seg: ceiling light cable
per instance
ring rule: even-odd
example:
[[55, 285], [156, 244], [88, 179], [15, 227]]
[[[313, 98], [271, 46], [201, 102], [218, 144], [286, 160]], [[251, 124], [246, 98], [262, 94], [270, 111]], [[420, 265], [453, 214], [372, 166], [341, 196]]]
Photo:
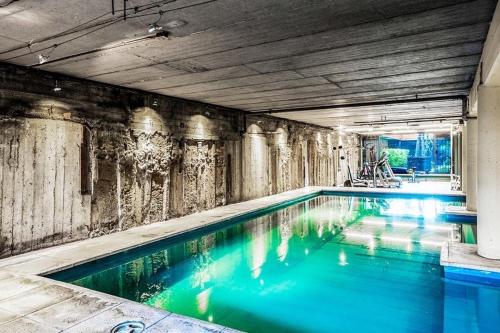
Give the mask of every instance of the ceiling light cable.
[[[88, 35], [92, 33], [103, 29], [115, 23], [113, 22], [105, 26], [101, 27], [85, 33], [60, 43], [45, 47], [36, 51], [37, 52], [42, 52], [47, 50], [52, 49], [52, 51], [50, 51], [48, 55], [57, 47], [73, 41], [80, 38]], [[30, 46], [29, 48], [30, 52], [4, 59], [0, 59], [3, 61], [8, 61], [10, 60], [19, 58], [33, 53], [33, 52]], [[32, 46], [37, 43], [34, 43], [30, 45]]]
[[[38, 54], [38, 58], [39, 64], [43, 64], [48, 62], [50, 60], [50, 56], [55, 49], [57, 48], [58, 44], [54, 44], [51, 48], [52, 48], [48, 53], [44, 54], [42, 53]], [[30, 51], [31, 53], [31, 49], [30, 47]]]
[[[117, 23], [123, 19], [112, 17], [100, 22], [98, 22], [93, 25], [88, 25], [110, 14], [112, 12], [107, 12], [105, 13], [71, 28], [65, 30], [59, 33], [50, 36], [30, 41], [31, 45], [38, 44], [69, 35], [97, 27], [101, 25], [106, 25], [111, 22]], [[160, 8], [164, 6], [177, 1], [178, 0], [171, 0], [167, 1], [163, 0], [164, 1], [154, 1], [150, 3], [138, 6], [136, 6], [137, 10], [137, 13], [156, 8]], [[24, 45], [15, 47], [4, 51], [0, 52], [0, 55], [17, 51], [30, 46], [24, 44]], [[173, 10], [183, 9], [192, 6], [190, 5], [174, 9]], [[119, 12], [123, 11], [123, 9], [116, 9], [115, 12]], [[155, 15], [158, 13], [151, 13], [147, 15]]]
[[163, 27], [159, 25], [158, 24], [160, 20], [161, 20], [164, 13], [162, 10], [159, 10], [158, 15], [159, 13], [159, 16], [157, 20], [151, 24], [148, 25], [148, 32], [151, 33], [157, 32], [163, 30]]
[[[39, 52], [53, 48], [73, 41], [105, 28], [121, 21], [121, 19], [115, 19], [111, 21], [104, 25], [99, 26], [95, 29], [84, 33], [68, 40], [37, 50]], [[47, 38], [47, 39], [42, 41], [38, 40], [31, 41], [31, 44], [20, 47], [2, 52], [0, 52], [0, 55], [18, 50], [27, 47], [29, 48], [29, 52], [4, 59], [0, 59], [0, 61], [7, 61], [25, 56], [33, 53], [30, 47], [36, 44], [40, 44], [41, 42], [51, 40]], [[214, 2], [218, 0], [208, 0], [198, 3], [184, 6], [162, 11], [162, 13], [171, 12], [187, 8], [189, 8]], [[131, 18], [136, 18], [149, 16], [154, 15], [158, 15], [158, 13], [150, 13], [146, 14], [129, 16]], [[159, 2], [163, 2], [163, 4], [154, 6], [159, 7], [176, 1], [178, 0], [172, 0], [167, 2], [163, 1], [157, 1]], [[160, 31], [153, 37], [163, 37], [166, 33], [168, 36], [168, 32], [162, 33], [164, 32]], [[140, 11], [150, 9], [155, 7], [151, 7]], [[61, 59], [57, 59], [49, 62], [57, 61]], [[73, 34], [74, 32], [69, 33]], [[86, 28], [82, 30], [86, 30]], [[89, 51], [90, 53], [93, 51]]]
[[[167, 31], [160, 31], [155, 34], [137, 38], [132, 40], [130, 40], [109, 46], [103, 47], [66, 56], [48, 61], [50, 64], [71, 59], [79, 57], [85, 55], [101, 52], [129, 45], [151, 39], [160, 38], [169, 38], [169, 35]], [[36, 67], [40, 66], [39, 64], [35, 64], [30, 67]]]
[[17, 1], [19, 0], [7, 0], [5, 1], [0, 1], [0, 8], [6, 7], [12, 3]]

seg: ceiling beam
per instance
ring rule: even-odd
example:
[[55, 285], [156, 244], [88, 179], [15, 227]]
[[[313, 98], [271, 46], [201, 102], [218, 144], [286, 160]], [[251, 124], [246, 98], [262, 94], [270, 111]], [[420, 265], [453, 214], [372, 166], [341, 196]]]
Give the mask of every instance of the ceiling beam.
[[463, 104], [466, 100], [466, 95], [455, 95], [453, 96], [434, 97], [426, 98], [422, 98], [406, 99], [394, 100], [382, 101], [366, 102], [346, 104], [340, 104], [330, 105], [311, 107], [305, 107], [284, 109], [274, 110], [271, 109], [266, 111], [252, 112], [250, 113], [255, 115], [264, 114], [272, 114], [290, 112], [300, 112], [318, 110], [322, 110], [344, 108], [351, 108], [373, 106], [379, 106], [399, 104], [414, 103], [430, 102], [434, 101], [453, 100], [461, 100]]

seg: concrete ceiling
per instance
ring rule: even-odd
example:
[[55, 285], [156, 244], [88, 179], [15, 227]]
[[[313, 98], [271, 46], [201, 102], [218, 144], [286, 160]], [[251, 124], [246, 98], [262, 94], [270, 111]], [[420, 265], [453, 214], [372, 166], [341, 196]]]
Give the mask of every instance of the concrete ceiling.
[[[0, 0], [0, 60], [93, 80], [250, 111], [262, 111], [272, 109], [305, 108], [341, 104], [466, 94], [471, 86], [496, 3], [492, 0], [463, 1], [437, 0], [404, 1], [398, 0], [183, 0], [174, 1], [127, 0], [127, 20], [123, 19], [123, 0], [115, 0], [115, 16], [111, 12], [111, 0]], [[277, 116], [328, 126], [351, 125], [372, 121], [460, 116], [463, 110], [457, 101], [432, 102], [282, 113]], [[154, 37], [146, 29], [153, 21], [170, 32], [170, 38]], [[38, 54], [48, 57], [48, 63], [38, 64]], [[179, 21], [187, 24], [171, 28], [166, 27]]]

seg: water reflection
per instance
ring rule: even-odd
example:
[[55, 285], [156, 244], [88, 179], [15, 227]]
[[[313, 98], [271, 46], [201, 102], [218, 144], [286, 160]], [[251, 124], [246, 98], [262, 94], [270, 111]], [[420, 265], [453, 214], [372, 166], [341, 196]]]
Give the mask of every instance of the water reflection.
[[478, 332], [499, 332], [500, 328], [500, 298], [498, 288], [488, 286], [473, 284], [450, 280], [445, 280], [444, 287], [444, 315], [443, 332], [449, 333], [456, 332], [469, 332], [473, 333]]
[[[470, 287], [445, 283], [440, 279], [439, 250], [442, 243], [451, 239], [452, 227], [435, 220], [447, 204], [435, 199], [419, 200], [324, 196], [182, 243], [162, 249], [156, 249], [136, 259], [117, 263], [110, 268], [76, 279], [73, 283], [183, 314], [252, 332], [331, 331], [332, 322], [341, 331], [358, 331], [377, 332], [379, 327], [388, 327], [389, 331], [439, 332], [457, 328], [454, 315], [461, 304], [476, 304], [475, 327], [480, 327], [482, 318], [487, 315], [491, 324], [500, 317], [500, 305], [490, 300], [500, 295], [498, 289], [492, 289], [489, 293], [478, 286], [472, 296]], [[485, 296], [494, 308], [480, 309]], [[464, 322], [460, 325], [468, 329], [474, 324]]]

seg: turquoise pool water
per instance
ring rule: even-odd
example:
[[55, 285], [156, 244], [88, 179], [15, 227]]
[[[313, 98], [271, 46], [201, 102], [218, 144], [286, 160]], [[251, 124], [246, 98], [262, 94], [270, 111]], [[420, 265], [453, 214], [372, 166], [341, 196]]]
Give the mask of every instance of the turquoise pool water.
[[457, 282], [443, 279], [439, 259], [440, 245], [452, 238], [454, 225], [438, 221], [438, 217], [446, 205], [462, 203], [445, 202], [435, 198], [384, 198], [345, 196], [320, 196], [257, 218], [175, 243], [164, 242], [113, 257], [57, 274], [55, 278], [185, 315], [250, 332], [500, 332], [500, 289], [485, 285]]

